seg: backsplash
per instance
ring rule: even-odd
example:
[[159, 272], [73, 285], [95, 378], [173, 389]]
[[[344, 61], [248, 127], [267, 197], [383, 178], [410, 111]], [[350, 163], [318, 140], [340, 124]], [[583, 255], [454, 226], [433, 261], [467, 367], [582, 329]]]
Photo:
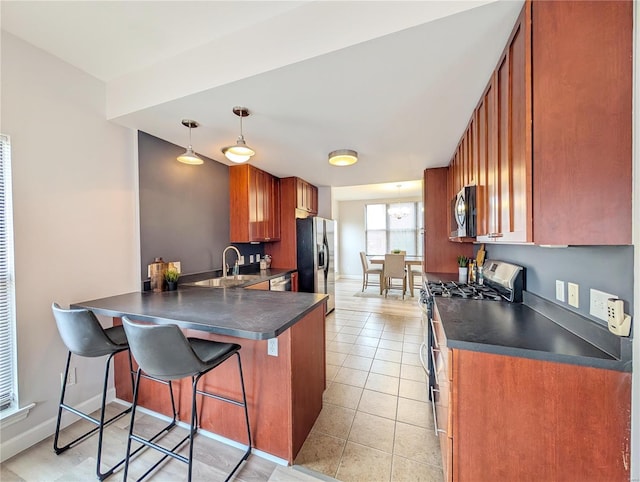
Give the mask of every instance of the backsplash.
[[[633, 313], [633, 246], [589, 246], [558, 248], [544, 248], [539, 246], [486, 244], [487, 259], [498, 259], [524, 266], [526, 270], [526, 290], [559, 305], [605, 325], [604, 321], [589, 315], [590, 289], [595, 289], [616, 295], [625, 302], [625, 312]], [[567, 282], [579, 284], [579, 308], [574, 308], [567, 303], [556, 300], [555, 293], [556, 280], [565, 281], [565, 299], [567, 299]]]

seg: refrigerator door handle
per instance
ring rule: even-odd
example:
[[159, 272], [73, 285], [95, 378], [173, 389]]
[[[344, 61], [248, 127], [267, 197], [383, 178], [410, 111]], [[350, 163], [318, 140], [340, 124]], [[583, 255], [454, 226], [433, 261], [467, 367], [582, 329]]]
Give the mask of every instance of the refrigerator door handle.
[[324, 245], [318, 245], [318, 269], [323, 269], [325, 266], [325, 256]]
[[329, 247], [327, 239], [326, 240], [326, 236], [323, 241], [323, 253], [325, 253], [325, 262], [323, 267], [325, 272], [325, 275], [328, 274], [329, 268]]

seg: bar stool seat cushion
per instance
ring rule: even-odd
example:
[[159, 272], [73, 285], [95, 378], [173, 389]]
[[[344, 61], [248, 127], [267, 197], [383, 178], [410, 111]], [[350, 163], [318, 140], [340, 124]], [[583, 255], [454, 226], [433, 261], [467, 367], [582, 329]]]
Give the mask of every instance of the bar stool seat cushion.
[[123, 326], [116, 326], [108, 328], [104, 330], [109, 339], [116, 345], [122, 347], [128, 346], [128, 342], [125, 331]]
[[190, 337], [188, 339], [195, 354], [208, 368], [210, 364], [219, 364], [221, 360], [225, 360], [236, 351], [241, 349], [240, 345], [229, 343], [224, 343]]
[[193, 338], [187, 339], [177, 325], [146, 325], [138, 323], [133, 323], [125, 317], [123, 322], [132, 352], [139, 364], [149, 376], [166, 381], [180, 379], [193, 376], [205, 372], [218, 365], [241, 349], [240, 345]]

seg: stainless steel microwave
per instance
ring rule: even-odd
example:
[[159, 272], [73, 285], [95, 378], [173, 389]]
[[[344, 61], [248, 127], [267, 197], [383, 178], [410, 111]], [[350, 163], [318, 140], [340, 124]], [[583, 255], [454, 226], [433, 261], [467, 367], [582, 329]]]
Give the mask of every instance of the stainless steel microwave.
[[451, 202], [451, 238], [470, 237], [476, 237], [476, 185], [466, 186], [459, 191]]

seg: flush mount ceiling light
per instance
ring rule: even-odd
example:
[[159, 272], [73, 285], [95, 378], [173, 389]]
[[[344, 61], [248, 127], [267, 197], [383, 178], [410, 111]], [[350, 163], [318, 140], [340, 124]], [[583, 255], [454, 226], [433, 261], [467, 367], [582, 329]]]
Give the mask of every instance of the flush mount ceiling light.
[[348, 166], [356, 163], [358, 159], [356, 150], [346, 149], [339, 149], [341, 150], [336, 150], [329, 153], [329, 164], [337, 166]]
[[177, 159], [178, 161], [186, 164], [195, 165], [200, 165], [204, 162], [201, 158], [197, 156], [193, 150], [191, 140], [191, 129], [199, 126], [198, 122], [188, 119], [183, 119], [182, 122], [183, 125], [189, 128], [189, 144], [187, 150], [181, 155]]
[[246, 145], [242, 130], [242, 118], [250, 116], [249, 110], [244, 107], [237, 106], [232, 109], [234, 114], [240, 117], [240, 134], [235, 145], [229, 146], [222, 149], [222, 152], [226, 158], [235, 163], [242, 163], [248, 161], [255, 153], [255, 151]]

